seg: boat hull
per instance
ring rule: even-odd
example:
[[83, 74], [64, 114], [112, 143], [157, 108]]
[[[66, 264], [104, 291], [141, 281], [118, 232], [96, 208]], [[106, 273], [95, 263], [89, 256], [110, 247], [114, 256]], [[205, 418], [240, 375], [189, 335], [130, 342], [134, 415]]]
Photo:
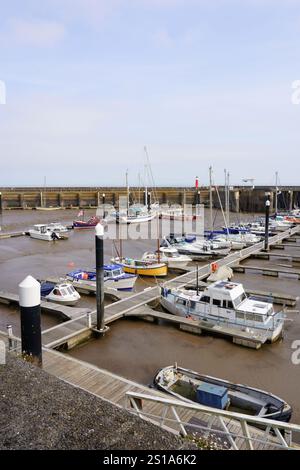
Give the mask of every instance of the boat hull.
[[[121, 279], [108, 279], [104, 281], [104, 288], [110, 289], [114, 289], [120, 291], [131, 291], [134, 287], [137, 278], [138, 277], [134, 276], [132, 277], [128, 277]], [[94, 280], [75, 279], [67, 274], [67, 279], [72, 282], [73, 286], [79, 288], [85, 286], [91, 286], [96, 285], [96, 281]]]
[[60, 210], [63, 208], [61, 207], [43, 207], [39, 206], [35, 208], [37, 209], [35, 210], [44, 211], [49, 211]]
[[[262, 418], [286, 422], [290, 421], [292, 414], [292, 407], [286, 402], [277, 396], [265, 391], [248, 386], [234, 383], [221, 379], [205, 375], [199, 374], [193, 371], [179, 367], [173, 366], [168, 366], [158, 371], [153, 381], [153, 385], [160, 390], [182, 400], [183, 401], [194, 404], [196, 402], [170, 389], [170, 387], [163, 378], [163, 374], [173, 373], [177, 374], [179, 372], [180, 375], [188, 380], [194, 379], [200, 382], [204, 382], [224, 387], [233, 394], [241, 394], [244, 396], [244, 400], [247, 401], [247, 397], [251, 397], [255, 403], [262, 407], [260, 411], [257, 415]], [[269, 412], [268, 406], [263, 406], [269, 404], [273, 406], [273, 411]], [[243, 403], [241, 399], [239, 403]], [[241, 411], [243, 413], [243, 407]]]
[[58, 299], [58, 296], [55, 296], [49, 295], [45, 297], [45, 300], [56, 303], [62, 305], [70, 306], [74, 306], [78, 303], [79, 299], [80, 298], [72, 299], [61, 299], [63, 300]]
[[[217, 325], [228, 325], [228, 319], [219, 317], [218, 316], [217, 321], [215, 316], [208, 313], [204, 314], [197, 314], [190, 313], [177, 307], [175, 303], [171, 301], [166, 297], [162, 296], [160, 301], [163, 308], [169, 312], [174, 315], [179, 316], [186, 318], [188, 317], [196, 321], [208, 321]], [[256, 326], [251, 326], [251, 331], [259, 333], [265, 332], [267, 335], [267, 341], [273, 343], [282, 337], [283, 331], [283, 323], [279, 323], [279, 324], [273, 331], [269, 329], [259, 329], [254, 327]], [[245, 331], [245, 325], [238, 323], [231, 323], [231, 329], [238, 331]]]
[[127, 273], [133, 274], [141, 276], [160, 277], [165, 277], [167, 274], [167, 267], [166, 265], [155, 267], [137, 267], [126, 265], [122, 265], [123, 269]]

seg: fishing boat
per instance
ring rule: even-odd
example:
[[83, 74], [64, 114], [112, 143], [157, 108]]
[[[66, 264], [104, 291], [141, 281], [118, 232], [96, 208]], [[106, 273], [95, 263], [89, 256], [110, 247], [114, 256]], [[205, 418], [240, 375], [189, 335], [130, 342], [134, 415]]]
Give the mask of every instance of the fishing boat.
[[68, 233], [64, 231], [60, 231], [56, 226], [56, 228], [50, 225], [42, 224], [36, 224], [29, 230], [29, 234], [31, 238], [40, 239], [40, 240], [49, 241], [63, 240], [68, 239]]
[[152, 252], [145, 252], [142, 258], [144, 260], [152, 260], [160, 262], [166, 263], [170, 269], [184, 269], [192, 260], [192, 258], [186, 255], [182, 255], [178, 253], [177, 248], [170, 246], [168, 247], [160, 247], [159, 252], [154, 253]]
[[258, 417], [286, 422], [290, 421], [292, 414], [292, 409], [290, 405], [282, 399], [271, 393], [245, 385], [233, 383], [226, 380], [200, 374], [189, 369], [179, 367], [175, 364], [161, 369], [154, 378], [154, 384], [158, 389], [170, 394], [177, 399], [190, 403], [196, 403], [213, 408], [257, 416]]
[[76, 291], [71, 283], [65, 281], [60, 283], [42, 282], [41, 285], [41, 299], [65, 305], [72, 306], [76, 304], [80, 299], [80, 294]]
[[161, 303], [163, 307], [171, 313], [177, 315], [190, 318], [194, 320], [206, 321], [213, 325], [223, 325], [237, 331], [247, 331], [254, 335], [259, 335], [264, 337], [267, 341], [274, 342], [283, 335], [284, 316], [283, 312], [275, 312], [272, 303], [259, 300], [247, 296], [241, 283], [237, 283], [224, 281], [217, 281], [207, 286], [202, 292], [177, 288], [170, 289], [162, 288]]
[[[115, 289], [121, 291], [131, 291], [133, 288], [137, 279], [137, 276], [130, 274], [125, 273], [122, 268], [118, 265], [114, 264], [105, 264], [103, 268], [104, 272], [104, 284], [105, 288], [110, 288]], [[79, 269], [71, 272], [66, 275], [67, 279], [72, 281], [73, 285], [76, 287], [93, 283], [96, 283], [96, 270], [89, 270]]]
[[129, 258], [119, 257], [111, 258], [111, 262], [117, 265], [122, 267], [125, 272], [141, 276], [160, 277], [165, 277], [167, 274], [167, 263], [158, 262], [155, 260], [145, 260], [141, 259], [141, 260]]

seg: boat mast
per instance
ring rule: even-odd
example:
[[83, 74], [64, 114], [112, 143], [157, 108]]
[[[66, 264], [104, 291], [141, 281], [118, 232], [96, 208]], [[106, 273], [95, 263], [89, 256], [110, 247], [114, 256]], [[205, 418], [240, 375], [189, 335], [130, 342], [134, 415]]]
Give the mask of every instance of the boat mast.
[[46, 207], [46, 176], [44, 176], [44, 193], [42, 199], [42, 207]]
[[227, 173], [227, 224], [229, 227], [230, 211], [230, 185], [229, 181], [230, 175], [228, 171]]
[[276, 188], [275, 195], [275, 216], [277, 216], [278, 206], [278, 199], [277, 201], [278, 197], [278, 171], [276, 171], [275, 174], [275, 184]]
[[227, 171], [228, 170], [224, 169], [225, 180], [224, 181], [224, 204], [225, 210], [226, 224], [228, 223], [227, 218], [227, 200], [228, 196], [227, 183]]
[[211, 234], [213, 231], [213, 213], [212, 215], [213, 207], [212, 190], [212, 168], [210, 165], [209, 170], [209, 180], [210, 188], [209, 192], [210, 208], [210, 224]]
[[157, 214], [157, 243], [157, 254], [158, 252], [157, 257], [158, 263], [160, 263], [160, 246], [159, 229], [159, 215]]
[[128, 168], [126, 171], [126, 180], [127, 196], [127, 216], [128, 218], [129, 204], [129, 191], [128, 176]]

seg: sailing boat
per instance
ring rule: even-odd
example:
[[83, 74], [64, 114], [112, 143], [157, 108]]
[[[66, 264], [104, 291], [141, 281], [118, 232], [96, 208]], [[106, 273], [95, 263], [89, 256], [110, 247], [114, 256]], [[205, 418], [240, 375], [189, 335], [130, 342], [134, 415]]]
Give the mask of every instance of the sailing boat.
[[146, 203], [145, 205], [135, 204], [129, 206], [129, 195], [130, 195], [128, 179], [128, 169], [126, 172], [127, 203], [126, 211], [119, 212], [116, 217], [116, 221], [121, 224], [141, 223], [150, 221], [155, 218], [156, 212], [149, 207], [147, 207], [148, 191], [146, 186], [145, 189], [145, 195]]
[[44, 211], [48, 211], [59, 210], [63, 208], [59, 206], [51, 206], [47, 207], [46, 202], [46, 175], [44, 178], [44, 191], [41, 191], [40, 194], [40, 203], [41, 205], [36, 207], [36, 210]]

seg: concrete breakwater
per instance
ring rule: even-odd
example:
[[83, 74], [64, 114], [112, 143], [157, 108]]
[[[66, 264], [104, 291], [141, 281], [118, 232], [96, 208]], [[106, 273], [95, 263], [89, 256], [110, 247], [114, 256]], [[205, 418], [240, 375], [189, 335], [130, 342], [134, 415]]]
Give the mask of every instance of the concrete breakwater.
[[[41, 206], [47, 207], [72, 208], [77, 207], [86, 208], [97, 207], [104, 202], [118, 207], [119, 197], [126, 197], [127, 191], [125, 187], [50, 187], [46, 188], [38, 187], [1, 187], [0, 192], [0, 209], [34, 209]], [[258, 186], [254, 188], [247, 186], [230, 186], [230, 210], [237, 212], [259, 212], [264, 210], [265, 192], [271, 192], [271, 210], [274, 210], [276, 189], [274, 187]], [[157, 201], [161, 204], [165, 203], [172, 204], [195, 204], [200, 191], [200, 202], [207, 206], [209, 199], [209, 188], [204, 186], [197, 189], [190, 187], [173, 187], [158, 187], [151, 191], [152, 202]], [[288, 210], [300, 204], [300, 187], [279, 187], [278, 210]], [[144, 194], [142, 188], [132, 187], [129, 192], [131, 201], [142, 201]], [[217, 193], [214, 188], [213, 193], [214, 206], [218, 208], [219, 204]], [[222, 202], [224, 204], [224, 187], [220, 186], [218, 188]]]

